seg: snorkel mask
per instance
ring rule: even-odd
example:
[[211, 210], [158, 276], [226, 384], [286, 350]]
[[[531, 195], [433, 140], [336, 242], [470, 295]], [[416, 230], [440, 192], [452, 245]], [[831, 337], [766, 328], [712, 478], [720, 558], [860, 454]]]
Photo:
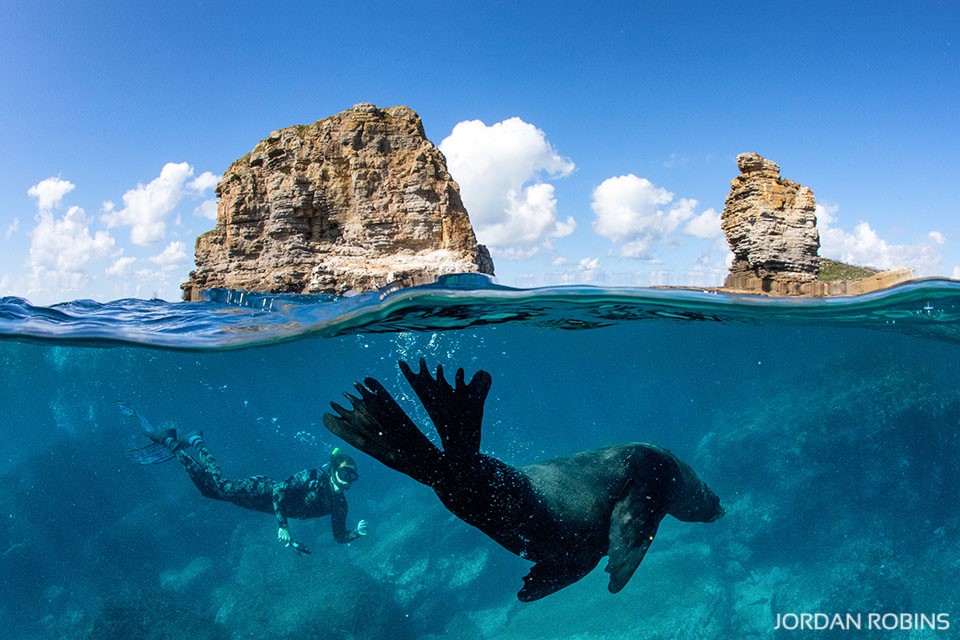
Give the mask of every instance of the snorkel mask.
[[344, 490], [350, 487], [359, 477], [355, 461], [349, 456], [340, 452], [339, 448], [335, 448], [331, 454], [331, 458], [329, 466], [330, 476], [331, 480], [339, 489]]

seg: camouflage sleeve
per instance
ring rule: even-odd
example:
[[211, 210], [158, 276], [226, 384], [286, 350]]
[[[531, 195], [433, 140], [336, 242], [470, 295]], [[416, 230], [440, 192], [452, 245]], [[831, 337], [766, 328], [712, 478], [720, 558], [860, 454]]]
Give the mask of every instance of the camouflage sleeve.
[[284, 513], [285, 501], [290, 490], [308, 484], [310, 480], [309, 475], [309, 470], [303, 470], [284, 481], [275, 484], [272, 497], [274, 510], [279, 528], [287, 528], [288, 524], [287, 519]]
[[359, 534], [354, 530], [346, 530], [346, 520], [348, 509], [348, 505], [345, 499], [341, 493], [338, 499], [334, 500], [331, 516], [331, 522], [333, 537], [337, 543], [348, 543], [358, 538]]

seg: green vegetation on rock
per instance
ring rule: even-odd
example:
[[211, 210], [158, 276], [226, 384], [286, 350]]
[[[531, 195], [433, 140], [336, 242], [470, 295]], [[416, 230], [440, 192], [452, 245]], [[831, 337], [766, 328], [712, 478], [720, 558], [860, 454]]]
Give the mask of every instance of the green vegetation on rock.
[[878, 274], [880, 270], [867, 267], [852, 265], [837, 261], [821, 258], [818, 276], [819, 281], [855, 280]]

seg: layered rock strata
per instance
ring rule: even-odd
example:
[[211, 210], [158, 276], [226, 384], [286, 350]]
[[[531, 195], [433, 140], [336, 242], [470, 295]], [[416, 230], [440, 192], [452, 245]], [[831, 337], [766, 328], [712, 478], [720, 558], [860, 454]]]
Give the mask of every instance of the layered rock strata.
[[493, 263], [485, 247], [478, 244], [456, 184], [447, 171], [444, 155], [426, 138], [419, 116], [407, 107], [378, 108], [366, 103], [310, 125], [290, 127], [275, 131], [227, 169], [217, 188], [219, 199], [216, 227], [196, 240], [196, 268], [181, 287], [187, 300], [197, 300], [202, 290], [218, 287], [277, 293], [338, 293], [374, 290], [398, 281], [409, 285], [432, 281], [437, 275], [476, 272], [493, 275]]
[[754, 153], [747, 153], [738, 155], [737, 162], [741, 173], [732, 182], [721, 217], [721, 225], [734, 256], [725, 286], [735, 288], [757, 288], [749, 284], [753, 281], [766, 282], [768, 287], [790, 289], [795, 284], [816, 281], [819, 269], [819, 233], [816, 225], [815, 202], [812, 190], [795, 182], [781, 178], [779, 165]]

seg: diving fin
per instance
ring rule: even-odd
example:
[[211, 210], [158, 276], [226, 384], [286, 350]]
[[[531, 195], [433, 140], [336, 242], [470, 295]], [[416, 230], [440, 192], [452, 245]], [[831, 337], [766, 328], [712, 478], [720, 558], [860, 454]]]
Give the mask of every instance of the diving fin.
[[163, 463], [174, 458], [175, 454], [167, 447], [160, 443], [152, 443], [142, 447], [125, 450], [126, 456], [132, 461], [138, 464], [146, 465]]
[[[130, 445], [125, 451], [126, 456], [135, 463], [145, 465], [162, 463], [175, 458], [175, 453], [162, 443], [155, 441], [143, 446], [138, 446], [139, 443]], [[136, 418], [140, 427], [139, 434], [156, 441], [159, 432], [150, 424], [147, 419], [125, 402], [117, 402], [118, 408], [122, 415]]]

